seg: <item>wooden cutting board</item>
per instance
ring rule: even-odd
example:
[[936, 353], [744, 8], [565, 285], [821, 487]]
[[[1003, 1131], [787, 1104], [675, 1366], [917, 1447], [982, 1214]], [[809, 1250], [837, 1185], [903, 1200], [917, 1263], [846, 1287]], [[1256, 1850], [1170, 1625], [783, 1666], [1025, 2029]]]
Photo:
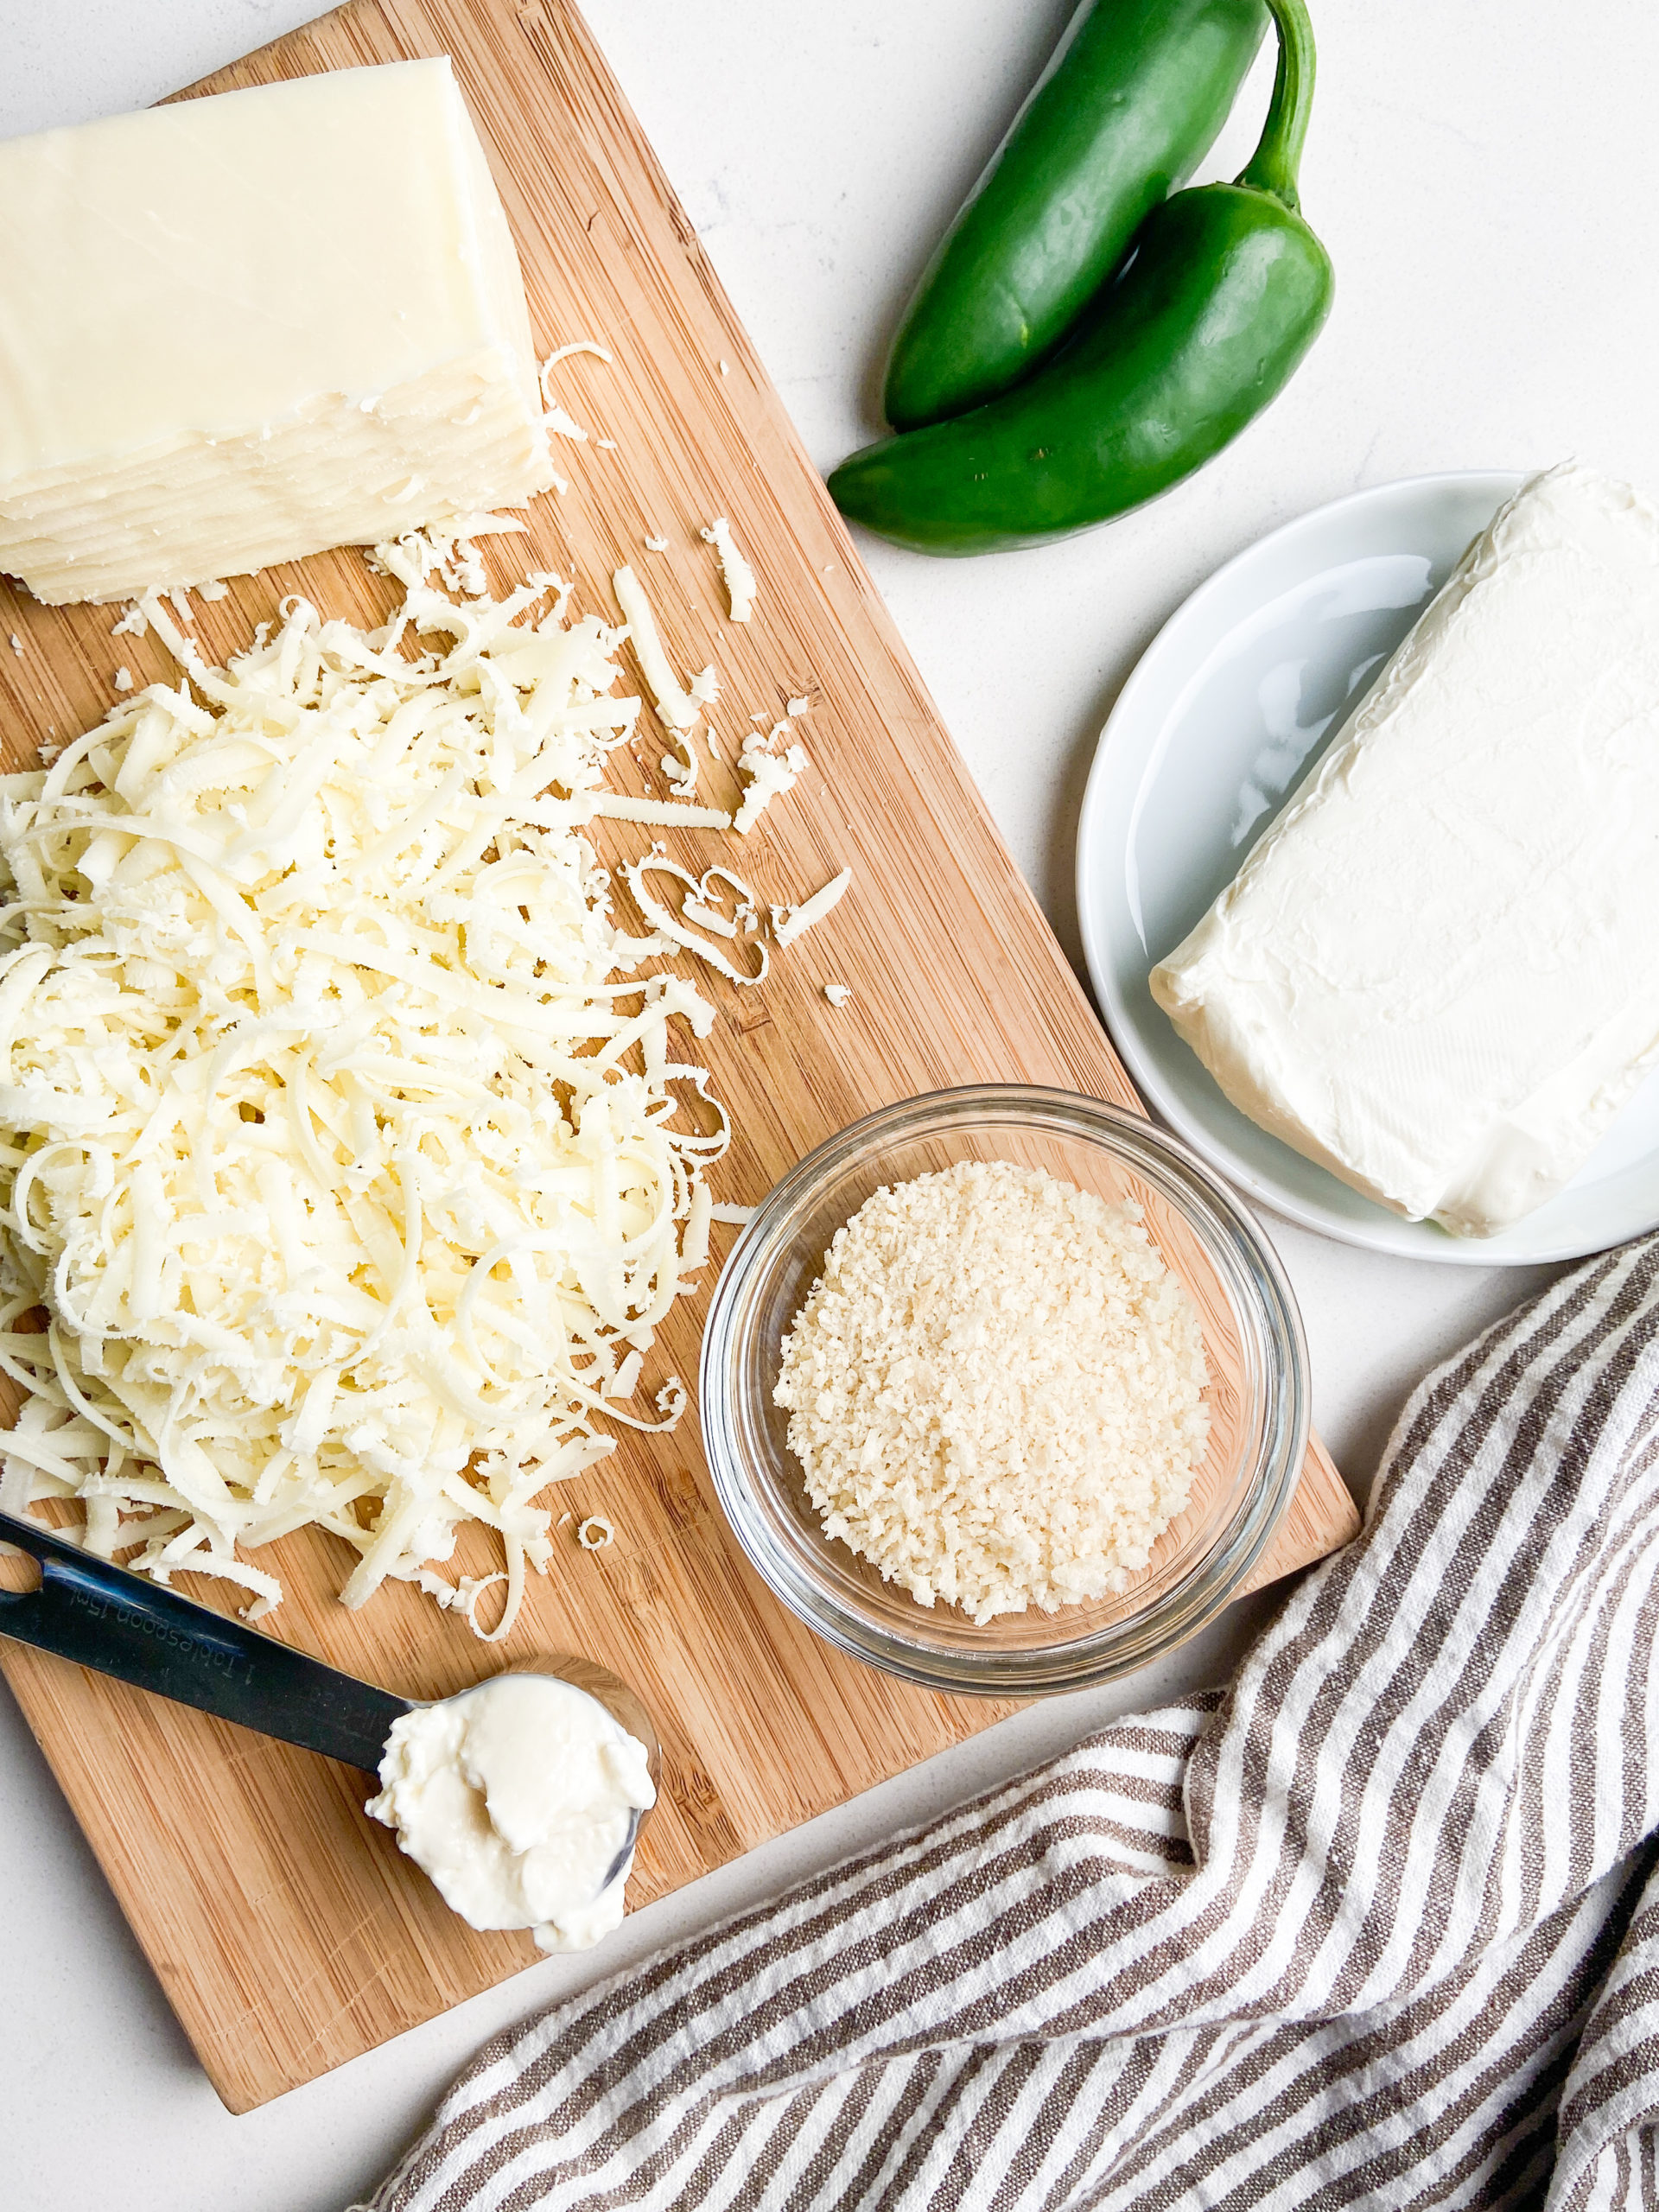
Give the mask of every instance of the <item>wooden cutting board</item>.
[[[560, 448], [569, 492], [537, 503], [530, 539], [498, 541], [497, 578], [547, 565], [579, 578], [578, 604], [617, 620], [607, 580], [621, 558], [644, 575], [679, 665], [718, 662], [724, 693], [712, 720], [729, 762], [752, 713], [805, 694], [811, 772], [746, 842], [741, 861], [766, 899], [798, 899], [850, 861], [856, 891], [751, 994], [704, 980], [721, 1017], [704, 1052], [740, 1133], [716, 1192], [751, 1200], [825, 1135], [885, 1101], [976, 1078], [1028, 1079], [1136, 1104], [1102, 1030], [1000, 838], [684, 215], [581, 19], [562, 0], [359, 0], [193, 89], [207, 92], [358, 64], [448, 53], [480, 127], [519, 246], [538, 343], [601, 339], [616, 359], [565, 363], [557, 393], [574, 417], [616, 445]], [[364, 1815], [361, 1776], [12, 1646], [0, 1662], [207, 2073], [232, 2110], [251, 2109], [519, 1970], [537, 1956], [529, 1938], [471, 1932]], [[671, 1438], [635, 1442], [564, 1494], [579, 1513], [603, 1510], [620, 1531], [613, 1548], [561, 1557], [501, 1649], [487, 1649], [405, 1586], [389, 1586], [358, 1615], [335, 1604], [343, 1548], [313, 1533], [276, 1548], [288, 1595], [272, 1632], [407, 1695], [441, 1695], [539, 1651], [582, 1650], [611, 1665], [643, 1694], [665, 1739], [664, 1789], [630, 1894], [646, 1902], [989, 1725], [1008, 1705], [924, 1694], [837, 1656], [769, 1598], [723, 1526], [690, 1417]], [[0, 680], [9, 767], [101, 717], [120, 664], [141, 683], [173, 674], [154, 642], [110, 636], [114, 609], [45, 609], [0, 585]], [[223, 656], [295, 588], [330, 611], [378, 620], [389, 601], [357, 554], [337, 554], [241, 582], [195, 623], [211, 657]], [[1318, 1446], [1260, 1580], [1313, 1560], [1355, 1532], [1354, 1507]], [[697, 527], [725, 512], [760, 576], [760, 607], [747, 631], [728, 626], [715, 559]], [[664, 1333], [671, 1363], [692, 1379], [704, 1300], [692, 1300]], [[686, 836], [685, 859], [729, 857], [730, 839]], [[832, 978], [855, 989], [839, 1013], [821, 996]], [[476, 1573], [494, 1563], [480, 1541], [461, 1562]]]

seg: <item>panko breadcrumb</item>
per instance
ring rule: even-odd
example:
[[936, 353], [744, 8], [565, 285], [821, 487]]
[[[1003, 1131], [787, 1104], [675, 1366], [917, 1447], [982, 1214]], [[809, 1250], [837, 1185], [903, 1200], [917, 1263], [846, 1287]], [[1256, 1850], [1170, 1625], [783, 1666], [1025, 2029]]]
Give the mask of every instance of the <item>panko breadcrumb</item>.
[[1046, 1611], [1122, 1590], [1186, 1500], [1208, 1437], [1204, 1344], [1195, 1306], [1142, 1225], [1139, 1206], [1105, 1202], [1044, 1172], [1002, 1161], [969, 1161], [875, 1192], [834, 1237], [823, 1269], [784, 1339], [775, 1402], [791, 1413], [787, 1436], [827, 1535], [846, 1543], [922, 1604], [957, 1603], [980, 1623], [1033, 1605]]

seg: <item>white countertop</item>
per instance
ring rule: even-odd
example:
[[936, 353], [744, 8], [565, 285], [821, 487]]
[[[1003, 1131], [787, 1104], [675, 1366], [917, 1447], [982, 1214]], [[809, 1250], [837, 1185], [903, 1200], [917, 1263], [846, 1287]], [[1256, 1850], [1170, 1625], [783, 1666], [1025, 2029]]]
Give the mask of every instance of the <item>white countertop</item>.
[[[1197, 480], [1112, 530], [1045, 550], [952, 563], [866, 543], [867, 561], [1020, 864], [1073, 957], [1072, 827], [1098, 728], [1140, 651], [1187, 592], [1220, 563], [1277, 523], [1357, 486], [1443, 467], [1541, 466], [1572, 454], [1659, 492], [1659, 284], [1652, 258], [1659, 158], [1649, 110], [1659, 69], [1659, 16], [1638, 0], [1567, 10], [1555, 1], [1313, 0], [1322, 78], [1303, 175], [1304, 203], [1338, 271], [1334, 318], [1284, 398]], [[1070, 0], [844, 0], [828, 9], [757, 0], [588, 0], [588, 16], [816, 458], [826, 467], [874, 432], [872, 397], [884, 338], [917, 272], [1065, 21]], [[226, 2116], [198, 2069], [15, 1707], [0, 1692], [0, 1862], [7, 1870], [0, 2013], [5, 2205], [33, 2212], [334, 2212], [374, 2183], [485, 2038], [593, 1976], [593, 1961], [552, 1961], [252, 2116]], [[1314, 1362], [1316, 1419], [1362, 1495], [1402, 1400], [1424, 1369], [1545, 1278], [1376, 1258], [1269, 1222], [1301, 1301]], [[607, 1971], [1038, 1758], [1116, 1713], [1223, 1675], [1272, 1600], [1256, 1599], [1152, 1675], [1036, 1709], [632, 1918], [597, 1961]], [[0, 0], [0, 137], [143, 105], [307, 19], [312, 0]], [[1241, 167], [1266, 94], [1258, 80], [1210, 170]]]

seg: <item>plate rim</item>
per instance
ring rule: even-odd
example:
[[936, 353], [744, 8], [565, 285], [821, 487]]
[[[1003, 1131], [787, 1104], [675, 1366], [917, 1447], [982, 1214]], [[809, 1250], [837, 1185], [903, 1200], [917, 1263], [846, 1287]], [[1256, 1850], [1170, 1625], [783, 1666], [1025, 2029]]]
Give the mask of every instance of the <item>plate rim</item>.
[[[1089, 977], [1113, 1043], [1145, 1104], [1191, 1145], [1211, 1169], [1255, 1202], [1297, 1225], [1351, 1247], [1432, 1264], [1495, 1267], [1540, 1265], [1579, 1259], [1608, 1248], [1605, 1240], [1569, 1235], [1545, 1239], [1523, 1250], [1494, 1249], [1495, 1240], [1422, 1236], [1424, 1226], [1374, 1205], [1375, 1222], [1329, 1212], [1262, 1174], [1215, 1135], [1145, 1053], [1104, 948], [1109, 936], [1091, 887], [1096, 871], [1090, 865], [1101, 841], [1100, 819], [1116, 781], [1108, 761], [1115, 728], [1135, 714], [1139, 698], [1181, 634], [1243, 567], [1264, 558], [1277, 545], [1329, 523], [1348, 510], [1370, 508], [1490, 481], [1500, 504], [1538, 470], [1489, 467], [1430, 471], [1360, 488], [1294, 516], [1243, 547], [1211, 572], [1170, 612], [1126, 677], [1096, 739], [1077, 819], [1074, 871], [1078, 925]], [[1624, 1242], [1659, 1226], [1659, 1211], [1626, 1229], [1617, 1241]]]

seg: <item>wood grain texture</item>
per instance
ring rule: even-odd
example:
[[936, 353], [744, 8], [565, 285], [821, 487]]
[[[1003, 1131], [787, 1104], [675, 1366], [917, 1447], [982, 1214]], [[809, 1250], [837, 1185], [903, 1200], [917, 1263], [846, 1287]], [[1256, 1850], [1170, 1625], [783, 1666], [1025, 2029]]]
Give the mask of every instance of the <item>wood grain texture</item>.
[[[755, 711], [804, 693], [812, 771], [743, 847], [741, 864], [766, 899], [798, 899], [849, 862], [856, 887], [829, 922], [808, 934], [755, 994], [708, 984], [720, 1011], [705, 1053], [739, 1137], [717, 1179], [717, 1195], [753, 1200], [808, 1148], [883, 1102], [981, 1078], [1051, 1083], [1133, 1107], [1137, 1103], [1080, 988], [1000, 841], [702, 248], [575, 10], [556, 0], [359, 0], [193, 89], [230, 87], [424, 54], [450, 54], [501, 187], [543, 347], [592, 335], [614, 350], [615, 366], [576, 358], [560, 370], [559, 397], [577, 420], [618, 445], [569, 448], [570, 490], [537, 503], [529, 539], [498, 541], [492, 567], [505, 583], [528, 565], [549, 565], [579, 579], [578, 606], [616, 618], [607, 578], [632, 559], [683, 666], [714, 658], [723, 678], [714, 721], [728, 765]], [[7, 1675], [204, 2065], [226, 2104], [246, 2110], [531, 1963], [528, 1937], [476, 1935], [454, 1916], [362, 1809], [362, 1777], [13, 1647]], [[1001, 1718], [1008, 1706], [922, 1694], [840, 1658], [772, 1601], [729, 1538], [700, 1455], [695, 1418], [670, 1439], [629, 1442], [566, 1502], [611, 1516], [613, 1549], [585, 1554], [571, 1542], [510, 1637], [488, 1651], [405, 1586], [388, 1586], [363, 1613], [334, 1603], [344, 1548], [315, 1533], [275, 1548], [289, 1594], [274, 1633], [409, 1695], [441, 1694], [538, 1653], [579, 1650], [613, 1666], [645, 1697], [664, 1738], [663, 1807], [647, 1830], [632, 1897], [664, 1893]], [[46, 609], [0, 588], [0, 700], [10, 766], [107, 710], [124, 662], [141, 683], [171, 673], [153, 640], [111, 639], [112, 609]], [[378, 620], [388, 603], [358, 555], [338, 554], [238, 582], [196, 631], [211, 655], [223, 655], [296, 588], [329, 611]], [[1315, 1559], [1357, 1526], [1349, 1495], [1317, 1446], [1260, 1580]], [[756, 620], [729, 626], [715, 556], [697, 528], [729, 516], [760, 580]], [[667, 1365], [694, 1377], [703, 1300], [688, 1301], [664, 1333]], [[687, 861], [731, 858], [733, 840], [696, 833], [669, 843]], [[607, 854], [638, 853], [651, 834], [611, 830]], [[493, 1564], [480, 1537], [462, 1553], [473, 1572]], [[829, 980], [854, 987], [838, 1013], [821, 995]], [[722, 801], [735, 795], [729, 765], [707, 779]]]

